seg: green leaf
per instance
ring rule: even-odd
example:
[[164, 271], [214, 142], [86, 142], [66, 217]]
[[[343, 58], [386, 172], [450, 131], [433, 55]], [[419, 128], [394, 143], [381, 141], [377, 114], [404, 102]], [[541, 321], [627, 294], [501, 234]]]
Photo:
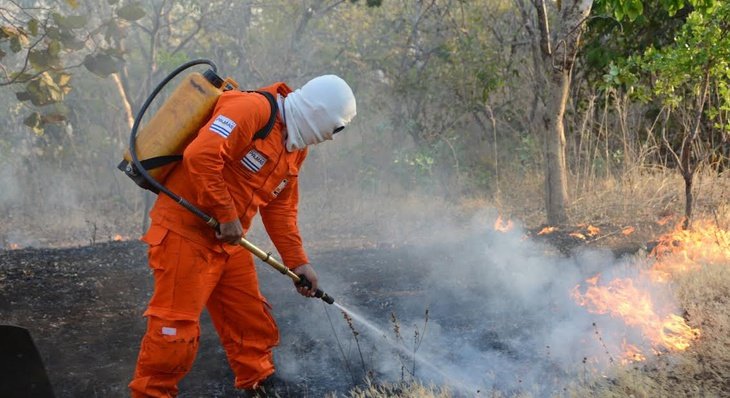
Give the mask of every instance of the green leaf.
[[27, 43], [27, 39], [24, 35], [20, 34], [13, 36], [10, 39], [10, 49], [15, 53], [16, 53], [20, 52]]
[[23, 124], [31, 128], [38, 127], [41, 125], [41, 117], [40, 113], [36, 111], [37, 112], [33, 112], [23, 120]]
[[622, 6], [620, 5], [618, 5], [618, 6], [614, 8], [614, 15], [617, 20], [620, 21], [623, 19], [624, 15], [624, 11]]
[[[28, 99], [36, 106], [43, 106], [61, 101], [64, 96], [63, 90], [55, 83], [50, 73], [46, 72], [35, 79], [26, 84], [26, 87], [28, 95], [23, 95], [23, 97]], [[26, 100], [19, 97], [17, 98], [20, 100]]]
[[28, 31], [32, 34], [30, 35], [36, 36], [38, 33], [39, 23], [37, 19], [33, 18], [28, 23]]
[[36, 135], [44, 135], [43, 123], [43, 119], [39, 112], [33, 112], [28, 116], [24, 119], [23, 123], [32, 129]]
[[61, 32], [58, 27], [50, 26], [46, 28], [45, 32], [47, 36], [48, 37], [52, 39], [59, 40], [63, 37], [62, 36]]
[[629, 0], [625, 5], [625, 10], [627, 15], [632, 22], [641, 15], [642, 15], [644, 10], [643, 8], [643, 4], [641, 0]]
[[53, 16], [54, 21], [59, 27], [67, 29], [76, 29], [83, 28], [86, 24], [87, 20], [86, 16], [78, 15], [64, 16], [58, 13], [54, 13]]
[[16, 92], [16, 98], [17, 100], [22, 102], [27, 101], [31, 99], [31, 95], [28, 91], [24, 91], [22, 92]]
[[41, 117], [41, 124], [46, 125], [44, 124], [53, 123], [60, 123], [66, 121], [67, 119], [65, 115], [58, 113], [47, 113]]
[[113, 57], [106, 54], [98, 54], [94, 55], [87, 55], [83, 63], [86, 68], [91, 72], [101, 77], [106, 77], [113, 73], [118, 71], [117, 64]]
[[49, 51], [45, 50], [31, 50], [28, 55], [28, 59], [31, 65], [37, 70], [44, 70], [49, 68], [53, 66], [57, 63], [57, 57], [53, 56]]
[[143, 8], [137, 4], [129, 4], [117, 9], [116, 13], [119, 17], [128, 21], [135, 21], [143, 18], [146, 14]]
[[80, 50], [85, 47], [85, 42], [78, 39], [70, 35], [64, 35], [59, 39], [63, 45], [63, 47], [69, 50]]
[[52, 40], [48, 42], [47, 52], [53, 57], [56, 58], [59, 56], [61, 49], [61, 45], [60, 41]]

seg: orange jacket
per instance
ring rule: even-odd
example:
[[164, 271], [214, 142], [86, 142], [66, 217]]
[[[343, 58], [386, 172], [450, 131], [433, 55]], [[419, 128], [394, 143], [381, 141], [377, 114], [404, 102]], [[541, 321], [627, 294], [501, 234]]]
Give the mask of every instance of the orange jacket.
[[[245, 231], [249, 229], [253, 216], [260, 211], [265, 228], [285, 264], [291, 269], [308, 262], [297, 224], [298, 188], [298, 171], [308, 151], [287, 152], [285, 146], [286, 130], [279, 116], [267, 138], [252, 140], [253, 135], [266, 124], [270, 116], [270, 104], [263, 95], [232, 90], [222, 93], [208, 123], [200, 129], [197, 136], [184, 152], [182, 161], [171, 172], [164, 183], [168, 188], [223, 224], [239, 218]], [[150, 214], [152, 221], [219, 252], [225, 250], [211, 228], [204, 222], [162, 193], [158, 198]], [[292, 91], [285, 83], [278, 83], [258, 90], [286, 96]]]

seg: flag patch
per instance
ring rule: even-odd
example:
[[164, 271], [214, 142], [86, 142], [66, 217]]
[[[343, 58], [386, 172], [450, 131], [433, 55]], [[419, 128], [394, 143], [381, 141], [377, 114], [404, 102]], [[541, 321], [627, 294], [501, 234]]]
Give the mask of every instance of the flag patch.
[[215, 120], [210, 127], [211, 131], [225, 138], [227, 138], [236, 126], [236, 123], [232, 120], [220, 114]]
[[165, 335], [175, 336], [177, 331], [176, 328], [166, 327], [162, 327], [162, 334]]
[[259, 171], [263, 167], [267, 160], [265, 156], [253, 148], [251, 151], [249, 151], [241, 161], [244, 167], [255, 173]]

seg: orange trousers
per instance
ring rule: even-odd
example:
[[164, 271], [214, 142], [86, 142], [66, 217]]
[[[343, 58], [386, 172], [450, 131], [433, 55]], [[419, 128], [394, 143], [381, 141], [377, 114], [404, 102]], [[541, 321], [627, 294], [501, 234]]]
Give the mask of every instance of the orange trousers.
[[148, 253], [149, 263], [154, 273], [154, 292], [146, 312], [147, 330], [142, 340], [134, 376], [129, 385], [133, 397], [175, 397], [178, 393], [177, 383], [190, 371], [197, 352], [200, 332], [199, 321], [203, 308], [207, 308], [233, 371], [237, 388], [252, 388], [274, 373], [272, 350], [279, 341], [279, 333], [266, 301], [260, 292], [252, 255], [241, 247], [227, 246], [225, 252], [218, 252], [189, 240], [158, 225], [153, 225], [143, 239], [150, 245]]

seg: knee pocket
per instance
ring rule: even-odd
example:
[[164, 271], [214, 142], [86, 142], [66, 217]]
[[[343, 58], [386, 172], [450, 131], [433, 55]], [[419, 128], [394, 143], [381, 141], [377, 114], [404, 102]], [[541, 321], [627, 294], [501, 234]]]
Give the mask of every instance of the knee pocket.
[[157, 372], [168, 373], [187, 373], [191, 368], [196, 355], [199, 341], [199, 323], [194, 321], [166, 320], [150, 316], [148, 322], [148, 328], [142, 342], [139, 361], [141, 365]]

